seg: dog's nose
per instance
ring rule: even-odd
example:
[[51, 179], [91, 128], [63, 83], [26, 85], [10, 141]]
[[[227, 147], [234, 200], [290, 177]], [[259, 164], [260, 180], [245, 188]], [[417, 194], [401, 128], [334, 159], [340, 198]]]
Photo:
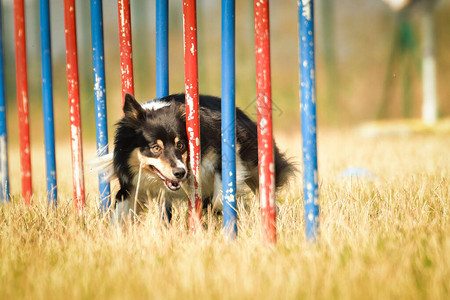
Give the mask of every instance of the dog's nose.
[[186, 170], [183, 168], [174, 168], [173, 171], [173, 175], [178, 179], [183, 179], [186, 174]]

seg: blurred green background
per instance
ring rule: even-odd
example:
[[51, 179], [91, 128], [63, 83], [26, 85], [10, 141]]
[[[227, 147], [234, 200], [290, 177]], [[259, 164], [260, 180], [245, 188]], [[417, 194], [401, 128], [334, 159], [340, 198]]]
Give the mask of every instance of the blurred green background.
[[[318, 126], [346, 126], [380, 118], [420, 117], [422, 96], [421, 69], [421, 55], [423, 35], [421, 29], [422, 5], [414, 5], [400, 12], [395, 12], [385, 3], [379, 0], [316, 0], [316, 47]], [[297, 1], [271, 1], [270, 6], [272, 85], [275, 131], [295, 134], [300, 132]], [[131, 0], [133, 52], [136, 96], [141, 102], [155, 97], [155, 1]], [[220, 31], [220, 1], [197, 0], [200, 93], [221, 96]], [[254, 116], [255, 82], [253, 12], [253, 1], [237, 1], [236, 8], [236, 95], [238, 105]], [[90, 5], [88, 0], [76, 1], [78, 47], [83, 136], [83, 142], [95, 141], [93, 80], [90, 23]], [[39, 32], [39, 5], [37, 0], [26, 0], [26, 27], [29, 97], [31, 117], [30, 124], [32, 143], [43, 143], [42, 101]], [[67, 87], [65, 65], [63, 1], [53, 0], [51, 6], [52, 45], [56, 141], [69, 140]], [[106, 80], [110, 141], [113, 134], [114, 124], [121, 116], [121, 99], [117, 1], [103, 1], [105, 42]], [[448, 116], [450, 112], [450, 33], [450, 0], [441, 0], [435, 8], [434, 15], [439, 116]], [[9, 143], [15, 145], [18, 141], [16, 99], [12, 0], [3, 1], [3, 28]], [[184, 87], [181, 0], [170, 0], [170, 93], [184, 92]]]

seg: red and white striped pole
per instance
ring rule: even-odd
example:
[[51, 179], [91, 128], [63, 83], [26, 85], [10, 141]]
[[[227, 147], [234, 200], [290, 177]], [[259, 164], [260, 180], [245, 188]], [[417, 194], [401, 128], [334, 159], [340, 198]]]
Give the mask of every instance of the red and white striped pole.
[[191, 173], [192, 190], [190, 195], [189, 216], [189, 229], [194, 232], [201, 228], [202, 203], [200, 179], [200, 133], [199, 110], [198, 77], [197, 40], [196, 9], [196, 0], [183, 0], [184, 47], [185, 86], [186, 118], [186, 126], [189, 142], [189, 157]]
[[258, 147], [259, 175], [259, 192], [261, 212], [261, 218], [263, 239], [265, 243], [272, 244], [276, 242], [276, 217], [275, 194], [275, 171], [273, 145], [272, 122], [271, 87], [270, 54], [269, 21], [269, 5], [268, 0], [254, 0], [255, 35], [256, 80], [257, 104]]
[[132, 48], [131, 28], [130, 5], [129, 0], [118, 0], [119, 32], [120, 54], [121, 75], [122, 93], [122, 104], [125, 98], [125, 94], [128, 93], [134, 95], [134, 82], [133, 71]]
[[24, 0], [14, 0], [14, 18], [15, 40], [16, 70], [17, 105], [18, 107], [19, 125], [21, 170], [22, 192], [22, 196], [25, 200], [25, 204], [29, 205], [31, 201], [32, 188], [31, 169], [30, 146], [29, 121], [28, 89], [27, 78], [26, 46], [25, 33], [24, 6]]
[[70, 126], [71, 145], [72, 155], [72, 163], [73, 183], [75, 203], [75, 207], [80, 211], [84, 206], [85, 202], [84, 181], [82, 144], [81, 123], [80, 105], [79, 84], [77, 53], [76, 26], [75, 9], [74, 0], [64, 0], [64, 15], [65, 31], [66, 53], [66, 59], [67, 81], [68, 91]]

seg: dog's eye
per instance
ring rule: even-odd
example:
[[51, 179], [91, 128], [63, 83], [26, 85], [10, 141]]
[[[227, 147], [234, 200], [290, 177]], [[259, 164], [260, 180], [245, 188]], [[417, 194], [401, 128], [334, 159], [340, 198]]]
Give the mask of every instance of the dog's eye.
[[184, 150], [185, 145], [183, 144], [185, 143], [179, 142], [176, 143], [176, 148], [179, 150]]
[[151, 150], [155, 153], [159, 153], [162, 149], [159, 145], [153, 145], [151, 148]]

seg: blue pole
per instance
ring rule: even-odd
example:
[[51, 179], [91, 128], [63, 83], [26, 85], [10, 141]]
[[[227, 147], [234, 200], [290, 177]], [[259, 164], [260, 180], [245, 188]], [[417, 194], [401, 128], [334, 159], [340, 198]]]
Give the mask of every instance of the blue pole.
[[53, 106], [52, 71], [51, 48], [50, 23], [49, 0], [40, 0], [39, 4], [40, 22], [41, 51], [42, 75], [42, 87], [43, 105], [44, 127], [45, 146], [46, 168], [47, 194], [49, 203], [53, 203], [56, 207], [57, 203], [56, 168], [55, 155], [54, 119]]
[[161, 98], [167, 96], [169, 93], [169, 79], [168, 75], [169, 71], [168, 66], [168, 10], [168, 0], [157, 0], [156, 3], [156, 97]]
[[4, 205], [9, 199], [9, 186], [8, 163], [7, 143], [6, 112], [5, 90], [4, 81], [4, 75], [3, 52], [3, 33], [2, 22], [3, 24], [2, 15], [2, 4], [0, 0], [0, 194], [1, 204]]
[[300, 64], [301, 82], [300, 86], [301, 92], [301, 110], [303, 149], [304, 179], [304, 200], [305, 214], [306, 236], [307, 240], [315, 240], [318, 233], [319, 225], [319, 204], [318, 181], [317, 163], [316, 122], [316, 100], [315, 77], [315, 61], [314, 38], [314, 19], [313, 0], [307, 0], [305, 1], [298, 1], [299, 34], [300, 54], [299, 62]]
[[[92, 36], [93, 58], [94, 94], [95, 92], [96, 122], [97, 154], [101, 156], [108, 154], [107, 113], [106, 98], [105, 77], [104, 50], [103, 28], [102, 5], [102, 0], [91, 0], [91, 26]], [[102, 211], [106, 211], [109, 207], [111, 203], [110, 194], [110, 185], [105, 178], [105, 174], [99, 174], [99, 192], [100, 206]]]
[[222, 116], [221, 122], [222, 126], [222, 167], [223, 199], [223, 223], [226, 235], [230, 238], [235, 238], [237, 234], [236, 186], [236, 158], [235, 135], [235, 0], [222, 0], [222, 46], [221, 50], [222, 60], [222, 100], [221, 104]]
[[[157, 0], [156, 3], [156, 98], [161, 98], [169, 95], [169, 69], [168, 36], [168, 0]], [[165, 212], [165, 216], [170, 223], [173, 214], [172, 213], [170, 205], [166, 205], [160, 210]]]

